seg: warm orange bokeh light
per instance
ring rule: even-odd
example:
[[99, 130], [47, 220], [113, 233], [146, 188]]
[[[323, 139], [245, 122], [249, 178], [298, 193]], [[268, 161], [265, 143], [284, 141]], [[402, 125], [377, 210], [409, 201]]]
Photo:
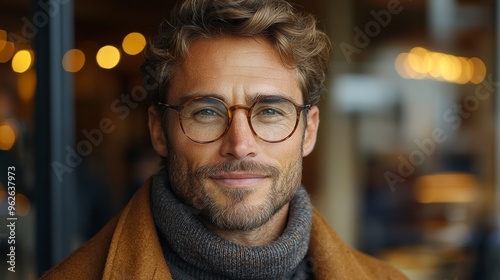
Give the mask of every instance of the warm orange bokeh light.
[[115, 67], [119, 62], [121, 57], [120, 52], [117, 48], [113, 46], [108, 45], [99, 49], [97, 53], [96, 58], [98, 65], [102, 68], [107, 69], [111, 69]]
[[17, 81], [17, 86], [19, 94], [20, 99], [25, 102], [28, 102], [32, 100], [35, 94], [36, 87], [37, 77], [35, 70], [31, 69], [27, 71], [20, 74], [19, 75]]
[[62, 64], [63, 67], [66, 71], [74, 73], [80, 71], [83, 67], [85, 64], [85, 55], [82, 50], [76, 49], [72, 49], [68, 51], [67, 51], [63, 57]]
[[442, 173], [438, 174], [428, 175], [419, 177], [416, 181], [414, 191], [417, 201], [421, 203], [464, 203], [473, 202], [476, 198], [477, 194], [478, 182], [473, 175], [465, 173]]
[[0, 150], [10, 150], [14, 145], [16, 140], [16, 136], [15, 131], [11, 124], [7, 123], [4, 123], [0, 125]]
[[122, 47], [125, 53], [129, 54], [130, 55], [135, 55], [141, 53], [146, 45], [146, 40], [144, 36], [140, 33], [136, 32], [132, 32], [127, 35], [124, 39], [122, 43]]
[[34, 56], [33, 51], [29, 50], [21, 50], [16, 53], [12, 59], [12, 67], [13, 71], [19, 73], [23, 73], [27, 71], [33, 65], [34, 61]]
[[402, 78], [409, 79], [432, 79], [460, 84], [473, 83], [477, 84], [482, 82], [486, 75], [486, 68], [484, 62], [478, 58], [473, 58], [469, 59], [464, 57], [460, 57], [449, 54], [428, 51], [427, 49], [420, 47], [414, 47], [407, 53], [402, 53], [397, 56], [395, 62], [395, 67], [396, 71]]
[[10, 42], [0, 39], [0, 45], [4, 45], [2, 46], [4, 47], [0, 48], [0, 63], [5, 63], [9, 61], [12, 57], [14, 53], [15, 49], [15, 45], [11, 42]]

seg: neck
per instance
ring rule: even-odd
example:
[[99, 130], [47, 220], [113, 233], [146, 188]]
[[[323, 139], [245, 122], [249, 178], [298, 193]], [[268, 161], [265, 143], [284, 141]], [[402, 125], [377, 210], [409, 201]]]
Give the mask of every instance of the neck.
[[289, 206], [289, 202], [277, 212], [270, 220], [260, 227], [250, 230], [245, 231], [233, 230], [227, 230], [221, 229], [206, 221], [203, 223], [206, 227], [213, 231], [221, 237], [229, 241], [242, 245], [252, 247], [270, 244], [279, 238], [285, 229], [287, 224]]

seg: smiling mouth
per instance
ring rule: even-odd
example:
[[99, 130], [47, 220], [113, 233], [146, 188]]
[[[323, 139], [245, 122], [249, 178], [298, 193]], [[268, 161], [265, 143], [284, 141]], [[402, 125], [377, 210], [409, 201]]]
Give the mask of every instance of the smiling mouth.
[[245, 188], [256, 187], [256, 185], [262, 182], [269, 177], [267, 175], [251, 173], [227, 173], [213, 176], [209, 178], [226, 187], [233, 188]]

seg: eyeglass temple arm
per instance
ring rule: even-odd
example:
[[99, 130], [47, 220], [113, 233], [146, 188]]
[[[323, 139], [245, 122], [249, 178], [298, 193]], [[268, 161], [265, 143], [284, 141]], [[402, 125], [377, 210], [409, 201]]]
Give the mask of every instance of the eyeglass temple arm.
[[165, 106], [167, 108], [173, 109], [178, 111], [184, 107], [181, 105], [176, 106], [167, 104], [168, 103], [158, 102], [157, 101], [157, 105]]
[[308, 110], [314, 105], [310, 104], [305, 104], [298, 107], [302, 110], [300, 111], [304, 110]]

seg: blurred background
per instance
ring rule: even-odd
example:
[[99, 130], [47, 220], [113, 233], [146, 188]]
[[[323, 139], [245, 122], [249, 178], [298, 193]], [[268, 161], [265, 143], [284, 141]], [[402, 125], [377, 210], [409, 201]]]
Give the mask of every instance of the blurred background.
[[[497, 96], [500, 60], [498, 54], [500, 8], [497, 0], [317, 0], [313, 1], [297, 0], [292, 2], [316, 15], [333, 42], [332, 68], [321, 103], [321, 121], [319, 141], [313, 154], [305, 159], [304, 182], [317, 206], [349, 245], [389, 262], [413, 279], [500, 279], [500, 209], [499, 164], [500, 102]], [[16, 167], [16, 273], [7, 272], [10, 229], [0, 225], [0, 279], [34, 279], [92, 236], [123, 207], [138, 187], [157, 170], [159, 161], [151, 148], [147, 126], [147, 102], [140, 68], [143, 47], [173, 5], [173, 1], [21, 0], [0, 0], [0, 175], [0, 223], [8, 224], [7, 167]]]

